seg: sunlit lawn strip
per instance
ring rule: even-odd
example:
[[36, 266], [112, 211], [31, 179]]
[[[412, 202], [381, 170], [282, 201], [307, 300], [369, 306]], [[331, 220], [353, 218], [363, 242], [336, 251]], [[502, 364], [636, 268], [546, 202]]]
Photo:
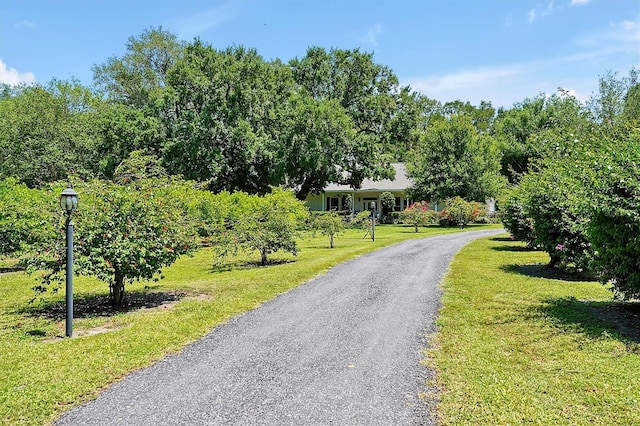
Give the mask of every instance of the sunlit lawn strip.
[[[183, 258], [165, 271], [166, 278], [158, 283], [136, 283], [126, 288], [129, 294], [161, 293], [177, 296], [177, 303], [111, 315], [88, 315], [76, 318], [74, 332], [86, 336], [64, 339], [64, 316], [50, 316], [52, 310], [62, 311], [63, 293], [49, 299], [48, 304], [39, 307], [38, 315], [24, 311], [32, 294], [33, 279], [20, 272], [0, 275], [0, 424], [40, 424], [52, 421], [62, 412], [79, 403], [95, 398], [99, 391], [131, 371], [149, 364], [201, 337], [217, 325], [240, 313], [254, 308], [277, 295], [303, 283], [338, 263], [365, 253], [406, 239], [459, 231], [440, 227], [423, 228], [417, 235], [411, 227], [381, 226], [376, 229], [376, 242], [363, 237], [363, 230], [349, 230], [335, 239], [336, 247], [330, 250], [327, 236], [303, 239], [297, 259], [288, 255], [272, 256], [273, 266], [256, 267], [259, 257], [254, 257], [249, 264], [244, 257], [230, 259], [215, 267], [212, 249], [201, 250], [192, 257]], [[75, 297], [77, 306], [108, 294], [106, 284], [79, 277], [75, 282]]]
[[597, 317], [592, 306], [616, 306], [609, 291], [597, 282], [544, 278], [548, 274], [542, 266], [548, 262], [547, 254], [525, 250], [522, 244], [492, 237], [471, 243], [455, 258], [444, 284], [443, 305], [438, 323], [440, 329], [430, 353], [439, 371], [438, 383], [441, 388], [439, 415], [443, 424], [616, 424], [621, 425], [640, 424], [640, 346], [636, 339], [621, 336], [613, 325]]

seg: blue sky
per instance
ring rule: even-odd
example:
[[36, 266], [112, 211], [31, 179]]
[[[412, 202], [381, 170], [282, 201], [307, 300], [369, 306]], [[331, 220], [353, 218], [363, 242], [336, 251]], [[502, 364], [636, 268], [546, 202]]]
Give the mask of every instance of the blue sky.
[[53, 78], [64, 79], [75, 77], [87, 85], [92, 83], [92, 65], [102, 63], [111, 56], [123, 56], [127, 39], [148, 28], [160, 26], [189, 42], [196, 36], [218, 48], [239, 45], [255, 48], [266, 60], [278, 58], [284, 61], [303, 56], [309, 46], [356, 48], [373, 53], [376, 62], [390, 67], [404, 84], [442, 102], [458, 99], [476, 104], [483, 100], [505, 107], [541, 93], [555, 93], [559, 87], [569, 90], [581, 100], [587, 100], [597, 88], [598, 78], [610, 70], [626, 76], [633, 65], [640, 68], [640, 1], [636, 0], [257, 0], [205, 1], [201, 0], [0, 0], [0, 82], [35, 82], [46, 83]]

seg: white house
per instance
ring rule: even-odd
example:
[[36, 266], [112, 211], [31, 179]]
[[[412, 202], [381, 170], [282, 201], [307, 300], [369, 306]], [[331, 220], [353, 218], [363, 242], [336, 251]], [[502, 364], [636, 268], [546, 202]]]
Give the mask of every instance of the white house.
[[353, 201], [352, 212], [358, 212], [370, 209], [370, 203], [375, 200], [377, 209], [380, 209], [380, 195], [384, 192], [389, 192], [393, 194], [395, 198], [395, 211], [399, 211], [403, 210], [413, 202], [408, 194], [408, 190], [412, 185], [412, 181], [407, 177], [404, 163], [391, 163], [395, 170], [395, 179], [389, 181], [388, 179], [377, 181], [365, 179], [359, 189], [354, 189], [347, 185], [329, 184], [321, 194], [311, 194], [307, 197], [306, 202], [310, 210], [317, 211], [346, 210], [348, 206], [345, 200], [345, 195], [351, 195]]

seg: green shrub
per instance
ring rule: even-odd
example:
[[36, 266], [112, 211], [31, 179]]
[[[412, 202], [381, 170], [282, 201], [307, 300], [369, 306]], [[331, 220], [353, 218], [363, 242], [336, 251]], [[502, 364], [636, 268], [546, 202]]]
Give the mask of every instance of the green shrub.
[[640, 132], [633, 131], [626, 135], [620, 135], [617, 143], [612, 142], [606, 156], [601, 152], [593, 158], [588, 170], [594, 174], [594, 180], [583, 179], [583, 184], [592, 187], [594, 194], [586, 208], [591, 217], [587, 225], [587, 233], [595, 251], [593, 266], [601, 280], [612, 285], [615, 292], [624, 299], [640, 298], [640, 176], [638, 172], [640, 165]]
[[61, 187], [53, 185], [45, 186], [40, 189], [31, 189], [11, 177], [0, 181], [0, 255], [18, 255], [29, 251], [46, 241], [54, 238], [58, 230], [58, 225], [54, 219], [54, 211], [59, 210], [58, 203]]
[[308, 210], [302, 201], [298, 200], [292, 192], [279, 188], [273, 188], [271, 193], [261, 196], [235, 193], [230, 196], [230, 206], [224, 219], [218, 220], [213, 228], [212, 240], [216, 244], [219, 255], [224, 255], [231, 250], [235, 251], [239, 248], [247, 252], [257, 251], [261, 257], [261, 262], [264, 266], [268, 261], [268, 254], [281, 250], [297, 255], [297, 240], [298, 232], [303, 228], [308, 216]]
[[338, 214], [334, 212], [323, 212], [320, 214], [313, 214], [311, 217], [311, 226], [314, 232], [319, 231], [329, 237], [330, 248], [334, 248], [334, 240], [335, 236], [340, 234], [344, 230], [345, 226], [343, 218]]
[[514, 187], [503, 195], [499, 202], [500, 217], [504, 226], [511, 234], [513, 238], [527, 243], [530, 248], [535, 246], [535, 234], [533, 225], [533, 221], [526, 210], [526, 200], [524, 191], [518, 187]]
[[387, 224], [392, 223], [392, 219], [391, 214], [395, 207], [395, 196], [390, 192], [384, 191], [386, 192], [381, 193], [380, 198], [381, 208], [382, 212], [381, 219], [381, 223], [385, 223]]
[[486, 208], [482, 203], [476, 202], [468, 202], [460, 197], [453, 197], [445, 200], [445, 209], [438, 214], [438, 221], [441, 226], [453, 226], [455, 225], [463, 227], [469, 223], [474, 222], [479, 218], [486, 215]]
[[589, 270], [593, 255], [593, 250], [585, 232], [585, 225], [588, 221], [587, 217], [580, 212], [578, 207], [583, 199], [577, 183], [572, 176], [573, 165], [562, 160], [548, 162], [547, 166], [538, 172], [525, 175], [520, 184], [526, 195], [526, 210], [533, 223], [533, 230], [535, 234], [535, 243], [550, 255], [550, 266], [573, 272], [583, 272]]

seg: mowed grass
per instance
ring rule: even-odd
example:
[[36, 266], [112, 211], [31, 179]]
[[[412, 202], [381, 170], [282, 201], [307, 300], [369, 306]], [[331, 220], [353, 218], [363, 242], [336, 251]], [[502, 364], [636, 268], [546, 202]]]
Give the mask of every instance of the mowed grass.
[[155, 283], [135, 283], [126, 288], [136, 308], [123, 311], [105, 309], [108, 291], [106, 284], [82, 277], [74, 280], [74, 301], [75, 305], [74, 338], [64, 338], [64, 290], [42, 302], [30, 305], [34, 280], [22, 272], [0, 274], [0, 424], [46, 424], [71, 407], [95, 398], [104, 389], [130, 372], [148, 365], [200, 338], [217, 325], [319, 275], [332, 266], [370, 251], [408, 239], [458, 231], [439, 227], [423, 228], [417, 235], [409, 226], [379, 226], [376, 230], [376, 242], [364, 238], [362, 230], [349, 230], [336, 238], [336, 247], [330, 250], [327, 236], [307, 237], [301, 241], [298, 257], [281, 254], [272, 255], [273, 264], [265, 267], [257, 266], [258, 256], [248, 260], [243, 255], [216, 266], [212, 249], [202, 249], [192, 257], [185, 257], [165, 271], [165, 279]]
[[490, 238], [473, 242], [464, 248], [455, 259], [444, 283], [443, 305], [438, 323], [440, 329], [434, 340], [434, 348], [428, 352], [430, 362], [437, 366], [438, 374], [437, 384], [441, 390], [438, 412], [441, 424], [498, 425], [532, 424], [570, 425], [640, 425], [640, 339], [637, 303], [624, 304], [613, 301], [612, 294], [600, 283], [554, 276], [543, 267], [549, 260], [545, 253], [526, 250], [522, 244], [503, 238]]

